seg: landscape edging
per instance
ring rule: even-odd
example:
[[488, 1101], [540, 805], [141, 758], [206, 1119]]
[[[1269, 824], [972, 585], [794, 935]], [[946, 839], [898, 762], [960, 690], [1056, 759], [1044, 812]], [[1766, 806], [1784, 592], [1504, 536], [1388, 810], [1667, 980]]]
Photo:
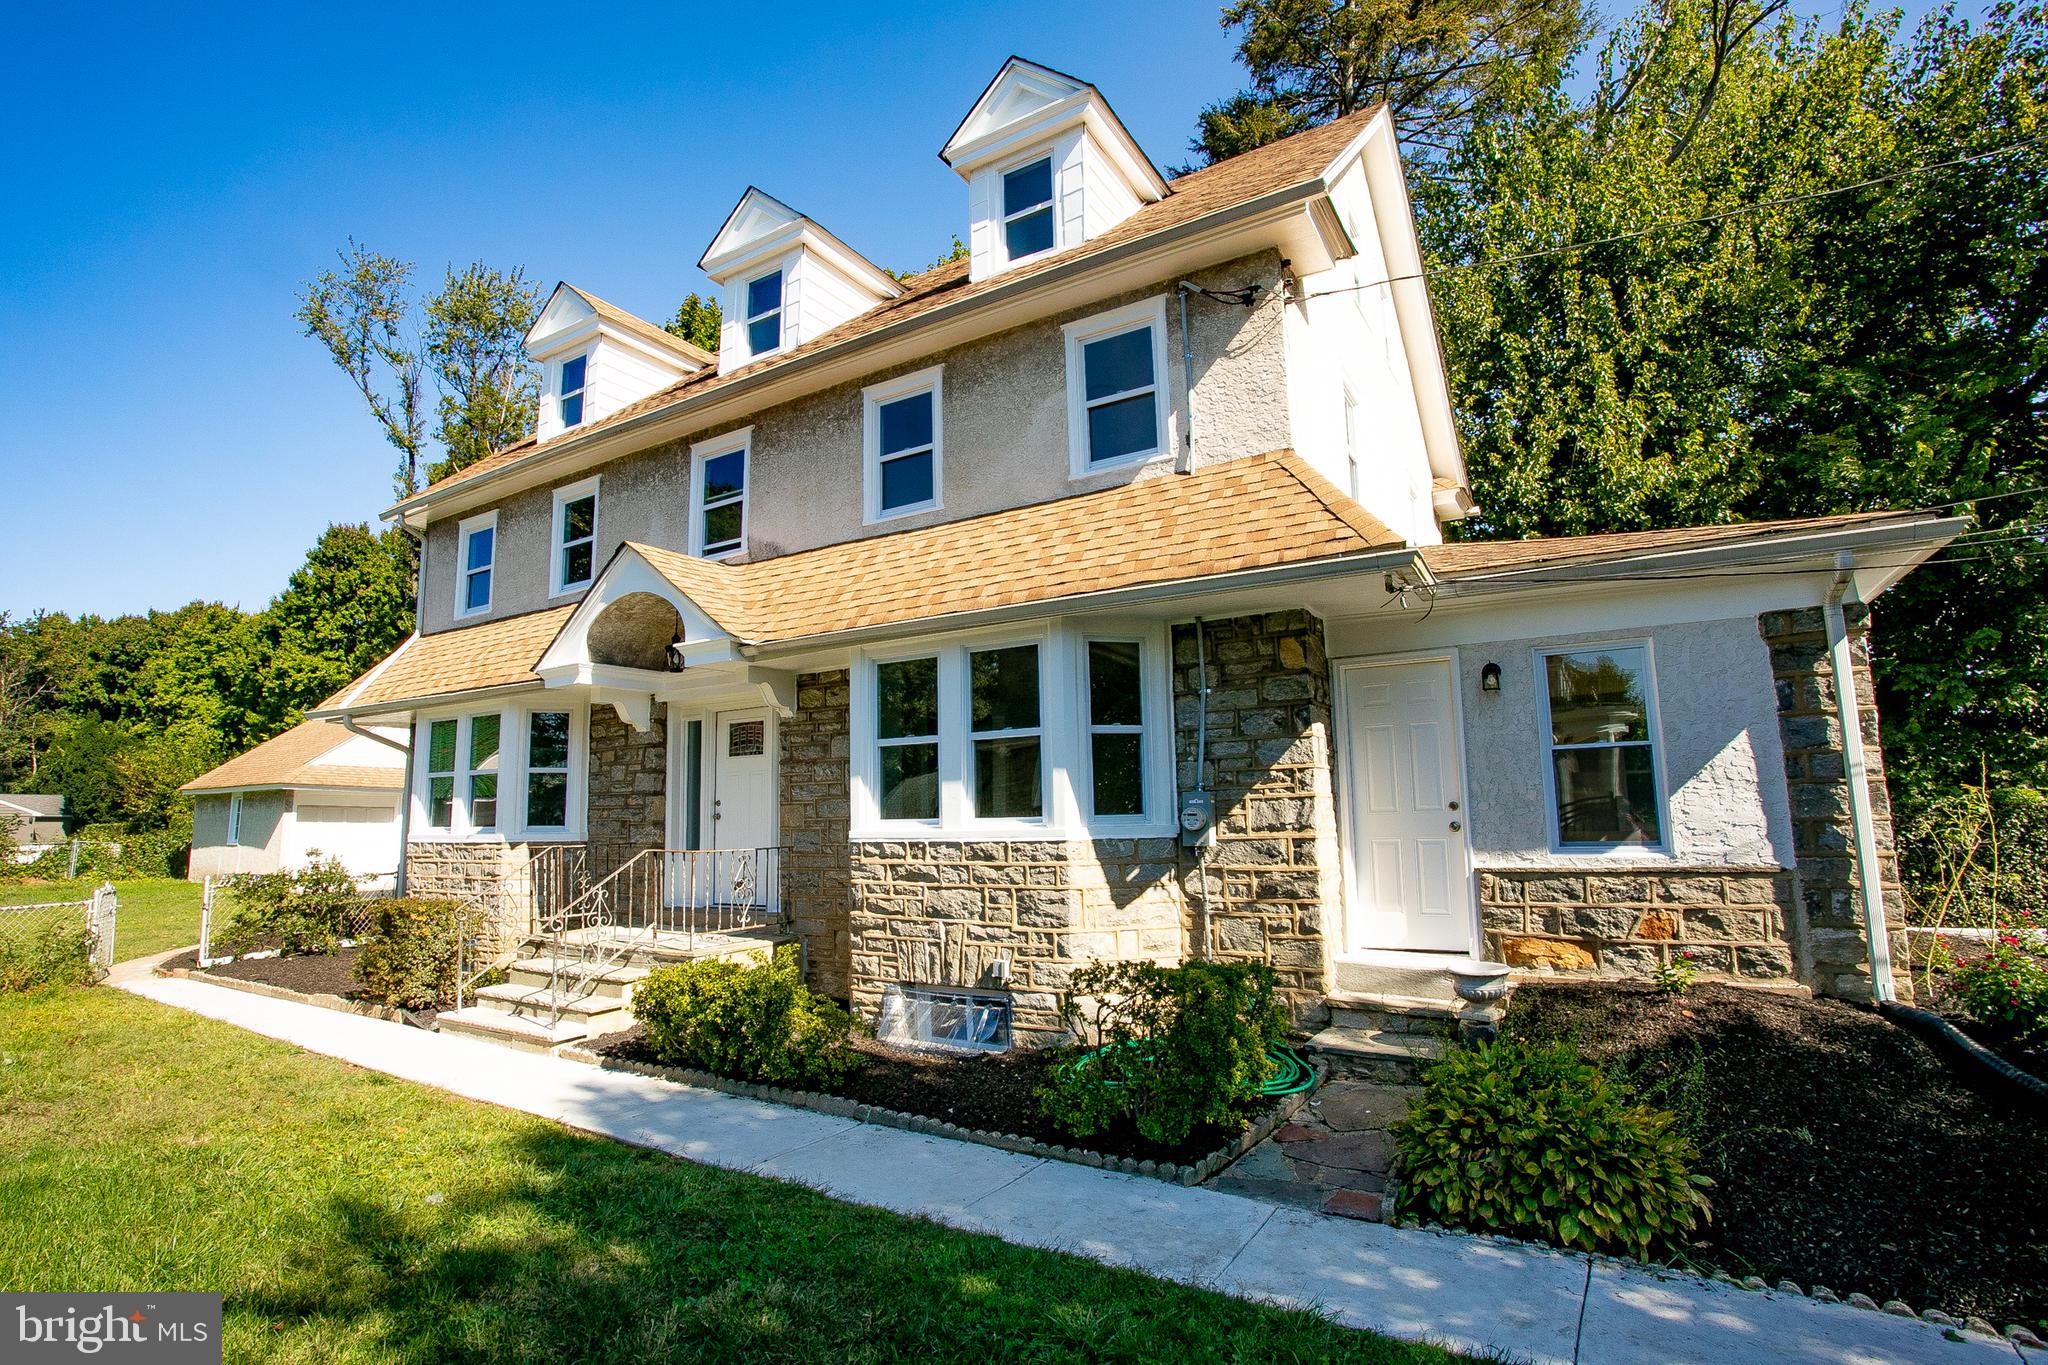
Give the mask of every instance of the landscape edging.
[[416, 1027], [423, 1027], [402, 1008], [351, 1000], [329, 993], [305, 993], [266, 983], [221, 976], [193, 968], [159, 966], [154, 969], [155, 975], [193, 980], [258, 995]]
[[[1299, 1111], [1315, 1087], [1280, 1098], [1277, 1105], [1227, 1144], [1188, 1164], [1113, 1156], [1089, 1150], [1045, 1143], [1029, 1137], [971, 1129], [925, 1116], [880, 1107], [817, 1092], [793, 1090], [738, 1081], [689, 1068], [665, 1066], [610, 1056], [576, 1045], [562, 1046], [557, 1055], [604, 1069], [625, 1072], [903, 1130], [968, 1141], [1022, 1154], [1153, 1178], [1187, 1186], [1200, 1185], [1270, 1135]], [[1316, 1070], [1318, 1087], [1326, 1079], [1327, 1069], [1319, 1065]]]

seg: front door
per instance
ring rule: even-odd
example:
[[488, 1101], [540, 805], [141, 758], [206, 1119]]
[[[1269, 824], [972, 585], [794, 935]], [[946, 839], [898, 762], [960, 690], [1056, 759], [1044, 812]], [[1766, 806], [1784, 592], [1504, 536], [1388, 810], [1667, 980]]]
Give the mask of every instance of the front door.
[[713, 758], [711, 846], [718, 849], [754, 849], [774, 844], [774, 788], [773, 763], [768, 744], [769, 717], [765, 708], [717, 713], [713, 730]]
[[1451, 660], [1438, 658], [1396, 663], [1342, 665], [1339, 675], [1346, 725], [1345, 796], [1348, 813], [1347, 950], [1392, 949], [1470, 952], [1473, 938], [1465, 806], [1454, 709], [1456, 697]]

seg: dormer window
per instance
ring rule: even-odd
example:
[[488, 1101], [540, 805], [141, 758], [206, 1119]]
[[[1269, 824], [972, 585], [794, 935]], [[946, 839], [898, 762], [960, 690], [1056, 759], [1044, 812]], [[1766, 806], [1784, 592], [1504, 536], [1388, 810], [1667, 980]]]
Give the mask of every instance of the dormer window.
[[783, 272], [779, 269], [749, 281], [747, 292], [747, 315], [746, 320], [750, 354], [758, 356], [778, 349], [782, 343]]
[[564, 428], [578, 426], [583, 419], [584, 400], [587, 372], [587, 355], [578, 355], [562, 362], [558, 387], [561, 422]]
[[1013, 262], [1053, 249], [1056, 237], [1053, 203], [1053, 177], [1051, 157], [1044, 157], [1004, 173], [1002, 183], [1005, 246], [1008, 258]]

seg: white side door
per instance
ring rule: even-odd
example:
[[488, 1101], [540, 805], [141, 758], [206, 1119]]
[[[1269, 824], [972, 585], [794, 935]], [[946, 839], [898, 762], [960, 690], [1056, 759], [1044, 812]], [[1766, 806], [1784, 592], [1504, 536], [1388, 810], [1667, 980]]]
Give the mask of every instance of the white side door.
[[1342, 665], [1339, 674], [1345, 721], [1345, 797], [1348, 814], [1346, 950], [1392, 949], [1469, 952], [1473, 946], [1469, 864], [1455, 708], [1456, 694], [1451, 660], [1438, 658], [1399, 663]]
[[765, 708], [717, 713], [713, 730], [713, 764], [711, 846], [718, 849], [749, 849], [766, 847], [774, 843], [775, 799], [772, 755], [769, 750], [769, 717]]

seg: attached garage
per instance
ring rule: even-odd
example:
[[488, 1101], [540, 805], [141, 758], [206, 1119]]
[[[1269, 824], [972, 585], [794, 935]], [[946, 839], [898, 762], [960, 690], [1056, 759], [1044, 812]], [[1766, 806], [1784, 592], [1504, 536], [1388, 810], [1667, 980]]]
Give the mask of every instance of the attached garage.
[[400, 853], [400, 795], [404, 774], [403, 731], [380, 732], [386, 739], [365, 737], [328, 722], [306, 722], [221, 765], [182, 788], [194, 797], [194, 830], [189, 875], [194, 880], [240, 873], [296, 870], [321, 857], [337, 858], [353, 875], [379, 883], [395, 877]]

